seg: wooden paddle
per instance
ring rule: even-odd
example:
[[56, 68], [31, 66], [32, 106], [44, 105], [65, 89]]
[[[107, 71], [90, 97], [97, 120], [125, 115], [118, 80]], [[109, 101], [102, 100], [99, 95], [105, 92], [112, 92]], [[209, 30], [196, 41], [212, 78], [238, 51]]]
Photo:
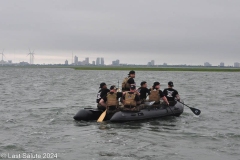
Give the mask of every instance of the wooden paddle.
[[107, 109], [100, 115], [100, 116], [97, 121], [98, 122], [102, 122], [104, 119], [106, 115]]

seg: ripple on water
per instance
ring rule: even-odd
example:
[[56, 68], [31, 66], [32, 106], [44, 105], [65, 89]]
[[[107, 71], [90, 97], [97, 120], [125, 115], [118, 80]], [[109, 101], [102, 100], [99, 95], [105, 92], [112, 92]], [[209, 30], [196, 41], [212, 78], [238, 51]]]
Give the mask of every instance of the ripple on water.
[[26, 151], [24, 147], [22, 145], [16, 144], [9, 144], [5, 145], [1, 146], [1, 147], [3, 151], [4, 152], [8, 151], [13, 152], [17, 152], [15, 151], [20, 152]]

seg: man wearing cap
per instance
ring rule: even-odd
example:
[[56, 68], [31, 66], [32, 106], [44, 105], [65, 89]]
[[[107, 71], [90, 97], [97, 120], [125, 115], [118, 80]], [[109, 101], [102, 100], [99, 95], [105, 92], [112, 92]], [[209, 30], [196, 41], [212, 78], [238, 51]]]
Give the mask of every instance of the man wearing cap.
[[167, 98], [170, 104], [170, 105], [174, 105], [176, 104], [176, 100], [175, 102], [176, 98], [179, 102], [180, 98], [180, 97], [177, 90], [173, 89], [174, 85], [172, 81], [169, 81], [168, 84], [168, 88], [164, 89], [163, 93]]
[[109, 111], [113, 111], [117, 109], [118, 107], [118, 103], [119, 105], [118, 99], [123, 96], [122, 92], [117, 92], [117, 89], [114, 85], [110, 87], [110, 92], [106, 93], [108, 94], [102, 98], [99, 103], [100, 105], [106, 108], [107, 108], [107, 106]]
[[135, 74], [135, 70], [134, 72], [133, 70], [129, 72], [128, 77], [125, 78], [122, 83], [122, 92], [129, 91], [130, 90], [130, 86], [133, 85], [135, 85], [135, 80], [134, 82]]
[[144, 103], [145, 102], [147, 97], [150, 93], [149, 89], [147, 87], [147, 82], [146, 81], [142, 81], [140, 84], [140, 86], [142, 87], [138, 88], [138, 92], [140, 93], [140, 97], [141, 103]]
[[96, 103], [98, 103], [98, 105], [97, 105], [99, 109], [104, 109], [104, 107], [99, 104], [99, 100], [100, 101], [102, 97], [106, 96], [107, 94], [107, 93], [111, 90], [107, 89], [107, 87], [106, 83], [102, 82], [100, 85], [99, 89], [100, 87], [100, 89], [97, 95]]
[[124, 109], [131, 110], [138, 110], [137, 107], [140, 103], [141, 104], [140, 98], [139, 95], [140, 95], [138, 91], [137, 92], [136, 87], [135, 85], [131, 85], [130, 87], [130, 91], [124, 92], [123, 95], [123, 101]]
[[154, 82], [152, 88], [149, 89], [150, 93], [149, 97], [149, 101], [155, 101], [154, 105], [159, 105], [160, 103], [160, 99], [161, 97], [168, 106], [169, 104], [169, 103], [167, 99], [163, 93], [160, 89], [160, 83], [158, 82]]

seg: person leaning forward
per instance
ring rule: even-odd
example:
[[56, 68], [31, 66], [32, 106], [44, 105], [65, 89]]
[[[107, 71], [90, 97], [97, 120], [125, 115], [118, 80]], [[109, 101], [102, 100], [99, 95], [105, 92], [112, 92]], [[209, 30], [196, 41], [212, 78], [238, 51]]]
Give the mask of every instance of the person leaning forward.
[[135, 74], [135, 70], [134, 72], [133, 70], [129, 72], [128, 77], [124, 78], [123, 82], [122, 83], [122, 92], [129, 91], [130, 90], [130, 86], [133, 85], [135, 85], [135, 80], [134, 82]]
[[100, 90], [98, 92], [96, 102], [98, 105], [97, 104], [98, 109], [105, 110], [105, 107], [101, 106], [99, 103], [102, 97], [106, 96], [109, 91], [110, 91], [107, 87], [106, 83], [102, 82], [100, 85], [99, 89], [100, 87]]
[[160, 99], [161, 97], [168, 106], [169, 104], [169, 103], [167, 99], [163, 93], [160, 89], [160, 83], [158, 82], [154, 82], [153, 86], [151, 86], [153, 87], [149, 89], [150, 93], [149, 97], [149, 101], [155, 101], [154, 105], [156, 105], [160, 104]]
[[110, 92], [106, 93], [108, 94], [102, 98], [99, 103], [101, 106], [105, 107], [105, 110], [108, 106], [108, 110], [113, 111], [117, 109], [118, 107], [119, 102], [118, 101], [119, 98], [122, 97], [122, 92], [117, 92], [117, 89], [114, 85], [110, 87]]
[[137, 106], [141, 103], [139, 95], [141, 95], [136, 91], [136, 87], [135, 85], [131, 85], [130, 87], [130, 91], [124, 92], [123, 95], [123, 101], [124, 109], [131, 110], [137, 110]]
[[180, 97], [177, 90], [173, 89], [174, 85], [172, 81], [169, 81], [168, 84], [168, 88], [167, 88], [163, 90], [163, 94], [165, 95], [168, 100], [170, 105], [172, 106], [176, 104], [176, 101], [174, 100], [180, 101]]

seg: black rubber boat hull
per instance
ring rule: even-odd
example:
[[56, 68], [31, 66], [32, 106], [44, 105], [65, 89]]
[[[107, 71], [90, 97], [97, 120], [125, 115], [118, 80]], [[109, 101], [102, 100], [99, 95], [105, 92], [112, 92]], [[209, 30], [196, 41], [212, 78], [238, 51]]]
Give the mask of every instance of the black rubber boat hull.
[[[103, 112], [103, 111], [96, 108], [83, 108], [85, 109], [81, 109], [73, 118], [73, 119], [78, 121], [82, 120], [84, 121], [97, 120]], [[113, 116], [109, 114], [108, 113], [104, 119], [105, 120], [111, 120], [109, 119]]]
[[110, 121], [113, 122], [121, 122], [134, 121], [141, 120], [158, 118], [162, 117], [171, 116], [179, 116], [183, 113], [184, 109], [184, 106], [180, 103], [178, 103], [174, 106], [166, 107], [162, 108], [158, 108], [144, 109], [138, 112], [131, 112], [121, 111], [117, 112], [111, 117]]
[[[105, 120], [109, 120], [112, 122], [119, 122], [134, 121], [148, 119], [158, 118], [168, 116], [179, 116], [183, 113], [184, 109], [184, 108], [183, 104], [177, 102], [175, 106], [167, 107], [169, 106], [158, 108], [151, 107], [150, 109], [145, 109], [138, 111], [119, 111], [114, 114], [115, 115], [109, 114], [108, 113], [104, 119]], [[93, 108], [83, 108], [85, 109], [81, 109], [73, 118], [78, 121], [82, 121], [80, 120], [86, 121], [97, 120], [103, 112], [104, 111]]]

